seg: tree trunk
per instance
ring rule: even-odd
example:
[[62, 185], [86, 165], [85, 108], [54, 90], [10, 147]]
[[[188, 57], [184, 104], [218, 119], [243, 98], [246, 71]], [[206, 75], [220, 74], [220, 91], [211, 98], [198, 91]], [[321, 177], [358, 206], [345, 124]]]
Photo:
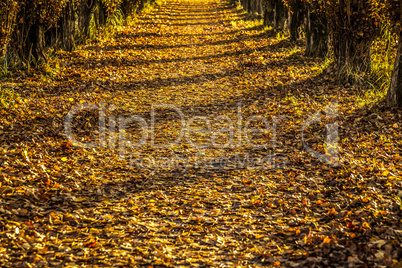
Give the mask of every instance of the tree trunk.
[[82, 35], [84, 36], [88, 36], [89, 34], [89, 30], [92, 12], [93, 10], [95, 0], [82, 0], [80, 4], [79, 17], [78, 23], [79, 29]]
[[258, 12], [258, 0], [252, 0], [252, 12], [253, 14], [257, 14]]
[[294, 42], [298, 40], [300, 37], [299, 28], [302, 26], [304, 18], [303, 13], [304, 15], [304, 8], [303, 4], [300, 0], [296, 0], [292, 5], [290, 15], [289, 17], [290, 21], [289, 25], [290, 35], [290, 40]]
[[73, 1], [69, 1], [66, 6], [64, 14], [62, 18], [61, 29], [62, 42], [61, 46], [64, 50], [68, 51], [72, 51], [74, 47], [74, 39], [75, 25], [74, 10], [74, 6]]
[[335, 33], [333, 45], [334, 51], [338, 72], [341, 77], [347, 77], [353, 74], [358, 74], [369, 73], [371, 70], [371, 41], [360, 38], [359, 39], [351, 37], [349, 29], [344, 29], [340, 26]]
[[264, 26], [272, 26], [274, 22], [274, 14], [275, 16], [274, 10], [274, 6], [272, 0], [267, 0], [265, 1], [264, 18]]
[[259, 0], [257, 1], [258, 5], [257, 13], [261, 15], [263, 14], [263, 0]]
[[62, 17], [59, 20], [56, 25], [45, 32], [45, 43], [46, 47], [51, 47], [60, 48], [66, 51], [72, 51], [74, 47], [75, 22], [74, 11], [74, 1], [68, 1], [65, 8], [64, 8]]
[[241, 6], [242, 6], [245, 11], [247, 7], [246, 6], [247, 1], [245, 0], [241, 0]]
[[121, 6], [122, 11], [125, 18], [127, 18], [132, 15], [133, 15], [134, 11], [134, 9], [133, 2], [128, 0], [123, 0]]
[[253, 11], [252, 10], [252, 0], [247, 0], [246, 6], [248, 6], [246, 8], [247, 12]]
[[102, 26], [106, 25], [107, 19], [107, 10], [102, 0], [94, 0], [95, 2], [94, 14], [96, 25], [98, 28]]
[[8, 45], [14, 29], [14, 25], [16, 21], [17, 15], [17, 9], [18, 3], [14, 1], [5, 1], [3, 0], [3, 5], [0, 5], [0, 57], [6, 56], [7, 50]]
[[59, 27], [60, 22], [54, 27], [45, 32], [45, 43], [47, 47], [57, 47], [60, 42], [59, 39], [60, 30], [59, 29], [60, 25]]
[[[393, 106], [402, 107], [402, 26], [401, 24], [400, 29], [398, 45], [398, 49], [391, 80], [390, 86], [387, 93], [386, 101], [388, 106]], [[401, 11], [402, 11], [402, 0], [399, 0]], [[401, 13], [400, 12], [401, 16], [400, 22], [402, 23], [402, 12]]]
[[20, 63], [29, 65], [30, 63], [39, 64], [46, 62], [46, 58], [44, 54], [44, 42], [43, 25], [39, 21], [35, 13], [42, 8], [39, 4], [32, 9], [32, 1], [26, 1], [25, 3], [21, 4], [17, 16], [16, 26], [12, 36], [12, 41], [9, 46], [10, 52], [12, 55], [12, 60], [11, 65]]
[[275, 0], [274, 15], [274, 28], [277, 29], [284, 29], [286, 20], [286, 8], [282, 0]]
[[333, 20], [331, 24], [332, 42], [334, 51], [334, 55], [337, 67], [339, 78], [349, 80], [351, 77], [355, 80], [350, 82], [360, 82], [364, 75], [371, 72], [371, 44], [376, 34], [373, 19], [367, 15], [370, 5], [368, 0], [340, 0], [338, 7], [335, 11], [334, 16], [330, 16]]
[[30, 28], [28, 35], [28, 46], [24, 52], [26, 53], [26, 58], [30, 61], [32, 60], [34, 64], [42, 64], [46, 62], [46, 58], [44, 54], [44, 42], [43, 38], [44, 38], [42, 25], [37, 21], [37, 22], [33, 24]]
[[307, 13], [306, 36], [306, 55], [310, 57], [325, 57], [328, 51], [329, 45], [329, 37], [327, 24], [327, 20], [324, 13], [319, 13], [313, 9], [311, 5], [307, 5]]

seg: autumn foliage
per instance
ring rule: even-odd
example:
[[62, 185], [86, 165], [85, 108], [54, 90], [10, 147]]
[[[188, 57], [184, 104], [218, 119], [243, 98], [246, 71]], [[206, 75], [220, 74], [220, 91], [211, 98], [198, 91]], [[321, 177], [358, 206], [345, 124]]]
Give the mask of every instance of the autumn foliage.
[[[101, 0], [78, 0], [46, 1], [32, 0], [26, 1], [8, 0], [0, 2], [0, 43], [1, 55], [7, 59], [9, 65], [21, 64], [25, 65], [33, 63], [36, 64], [46, 61], [46, 56], [44, 52], [45, 48], [56, 47], [71, 50], [75, 43], [85, 42], [85, 39], [98, 28], [103, 26], [108, 22], [107, 18], [115, 16], [117, 11], [128, 17], [143, 8], [148, 2], [147, 0], [125, 0], [119, 1]], [[94, 26], [91, 25], [91, 21], [95, 22]]]
[[[330, 52], [331, 29], [324, 2], [298, 3], [305, 12], [288, 24], [288, 4], [271, 1], [266, 22], [276, 18], [271, 28], [242, 9], [223, 0], [168, 0], [141, 13], [128, 23], [112, 28], [108, 24], [141, 8], [141, 2], [115, 1], [119, 8], [103, 1], [67, 1], [61, 6], [63, 13], [46, 6], [32, 10], [20, 5], [6, 16], [14, 22], [14, 29], [1, 37], [7, 41], [7, 62], [21, 54], [36, 59], [38, 69], [17, 71], [0, 81], [0, 267], [391, 267], [402, 268], [402, 168], [402, 112], [379, 103], [363, 105], [359, 102], [364, 89], [336, 77], [335, 68], [323, 60], [325, 48]], [[40, 48], [53, 50], [58, 66], [51, 75], [44, 74], [41, 62]], [[25, 36], [42, 37], [42, 46], [14, 41], [23, 29]], [[32, 15], [26, 17], [39, 31], [27, 28], [14, 17], [24, 12]], [[58, 20], [42, 20], [39, 10], [58, 13]], [[310, 35], [310, 52], [305, 48], [303, 26]], [[103, 23], [115, 34], [101, 39]], [[291, 39], [287, 33], [289, 24], [298, 25]], [[19, 45], [29, 47], [29, 53], [18, 52]], [[361, 35], [348, 30], [351, 40]], [[374, 21], [375, 28], [376, 17], [369, 16], [367, 22]], [[62, 48], [69, 42], [80, 45]]]

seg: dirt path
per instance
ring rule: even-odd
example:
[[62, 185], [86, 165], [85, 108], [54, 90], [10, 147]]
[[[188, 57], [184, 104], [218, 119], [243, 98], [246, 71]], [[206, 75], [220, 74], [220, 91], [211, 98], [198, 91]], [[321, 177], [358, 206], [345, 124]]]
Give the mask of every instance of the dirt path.
[[[21, 77], [3, 85], [20, 92], [21, 98], [9, 108], [1, 110], [0, 207], [0, 263], [5, 266], [145, 266], [262, 266], [303, 267], [317, 265], [321, 267], [356, 265], [362, 263], [388, 265], [402, 256], [397, 243], [401, 233], [396, 196], [400, 187], [401, 135], [398, 112], [384, 109], [370, 110], [358, 108], [355, 103], [358, 89], [336, 83], [331, 72], [320, 61], [304, 57], [302, 47], [290, 45], [281, 35], [247, 19], [244, 14], [223, 2], [209, 0], [181, 1], [168, 0], [160, 7], [141, 16], [130, 26], [122, 27], [113, 39], [85, 46], [72, 53], [58, 53], [63, 60], [59, 73], [54, 79]], [[339, 121], [339, 153], [339, 167], [324, 163], [306, 151], [306, 146], [323, 154], [327, 128]], [[75, 107], [77, 111], [71, 123], [72, 136], [77, 142], [104, 145], [81, 148], [70, 142], [66, 134], [68, 113]], [[328, 112], [321, 123], [307, 127], [307, 118], [321, 110]], [[335, 103], [340, 106], [333, 118], [325, 107]], [[82, 109], [86, 103], [94, 104], [94, 109]], [[244, 128], [262, 130], [252, 133]], [[141, 148], [130, 147], [141, 142]], [[305, 144], [301, 141], [304, 127]]]

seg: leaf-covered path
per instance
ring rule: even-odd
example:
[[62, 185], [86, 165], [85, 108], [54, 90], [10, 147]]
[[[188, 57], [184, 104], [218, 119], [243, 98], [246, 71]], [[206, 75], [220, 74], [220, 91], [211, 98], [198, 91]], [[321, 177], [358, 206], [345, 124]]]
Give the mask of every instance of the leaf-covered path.
[[[360, 108], [355, 104], [360, 89], [337, 83], [332, 72], [322, 62], [305, 57], [302, 47], [292, 45], [278, 33], [265, 29], [234, 7], [215, 0], [170, 0], [153, 10], [140, 16], [131, 26], [121, 27], [113, 39], [85, 46], [72, 53], [58, 53], [61, 60], [60, 72], [54, 79], [23, 77], [2, 84], [4, 88], [12, 88], [22, 96], [9, 106], [0, 110], [0, 265], [13, 267], [56, 266], [215, 266], [354, 267], [365, 263], [368, 267], [397, 265], [402, 258], [401, 241], [402, 237], [401, 210], [397, 195], [401, 196], [401, 113], [380, 107]], [[339, 129], [339, 167], [325, 164], [308, 153], [302, 143], [302, 131], [309, 117], [332, 103], [340, 104], [335, 118], [320, 116], [321, 122], [305, 128], [303, 136], [308, 147], [323, 153], [327, 125], [337, 122]], [[107, 147], [81, 148], [69, 142], [65, 130], [66, 115], [72, 108], [85, 103], [95, 104], [101, 111], [87, 109], [76, 113], [71, 126], [76, 140], [83, 142], [96, 142]], [[123, 134], [133, 144], [143, 141], [143, 147], [119, 151]], [[113, 132], [113, 117], [120, 129], [129, 116], [134, 116], [124, 132]], [[103, 117], [105, 111], [105, 143], [100, 138], [98, 126]], [[264, 123], [267, 129], [252, 134], [244, 127], [264, 129]], [[180, 136], [184, 134], [180, 142], [167, 146]], [[181, 122], [186, 122], [186, 131], [182, 131]], [[151, 125], [153, 110], [155, 124]]]

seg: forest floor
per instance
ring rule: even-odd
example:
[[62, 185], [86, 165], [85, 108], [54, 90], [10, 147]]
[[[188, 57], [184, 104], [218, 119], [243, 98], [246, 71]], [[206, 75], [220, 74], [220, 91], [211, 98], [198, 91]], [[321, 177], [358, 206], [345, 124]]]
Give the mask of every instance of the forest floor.
[[0, 266], [7, 267], [68, 266], [142, 266], [153, 267], [176, 266], [221, 266], [346, 267], [402, 267], [402, 208], [400, 200], [402, 196], [402, 113], [379, 104], [363, 108], [358, 103], [362, 88], [337, 82], [334, 72], [322, 60], [305, 57], [303, 44], [293, 45], [280, 33], [264, 28], [234, 7], [216, 0], [169, 0], [139, 17], [131, 26], [121, 27], [113, 38], [83, 46], [71, 53], [59, 52], [59, 73], [51, 79], [44, 76], [21, 76], [2, 82], [3, 94], [9, 94], [0, 109]]

